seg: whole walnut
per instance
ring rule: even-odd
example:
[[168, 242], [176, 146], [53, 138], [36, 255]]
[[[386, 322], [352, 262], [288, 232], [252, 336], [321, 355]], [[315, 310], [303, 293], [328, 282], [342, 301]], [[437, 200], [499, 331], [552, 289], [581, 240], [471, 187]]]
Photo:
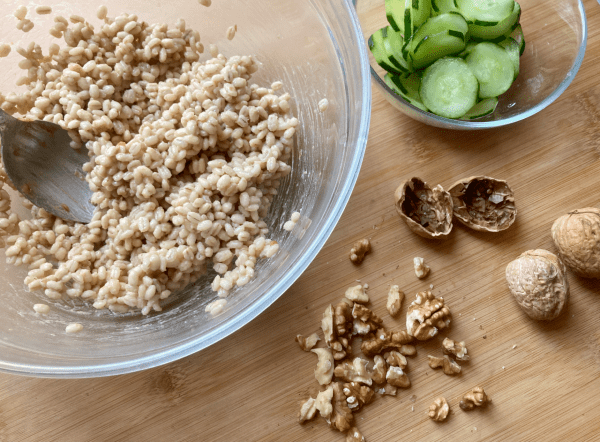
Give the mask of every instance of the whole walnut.
[[508, 264], [506, 271], [506, 278], [510, 290], [517, 302], [532, 319], [541, 320], [552, 320], [559, 316], [568, 302], [569, 290], [565, 266], [557, 256], [545, 250], [539, 249], [524, 252], [515, 260]]
[[557, 219], [554, 223], [551, 230], [553, 240], [565, 264], [578, 275], [590, 278], [600, 278], [600, 210], [595, 208], [583, 208], [571, 212]]

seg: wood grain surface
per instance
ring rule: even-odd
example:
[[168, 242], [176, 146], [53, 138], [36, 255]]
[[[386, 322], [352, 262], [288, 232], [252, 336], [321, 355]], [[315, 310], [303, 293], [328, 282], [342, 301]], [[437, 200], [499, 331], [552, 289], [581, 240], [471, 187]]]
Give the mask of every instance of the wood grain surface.
[[[600, 7], [595, 0], [585, 0], [589, 26], [588, 48], [582, 67], [570, 87], [557, 101], [535, 116], [506, 128], [472, 132], [442, 130], [419, 124], [396, 111], [374, 89], [371, 131], [359, 180], [343, 216], [323, 250], [299, 280], [278, 301], [245, 328], [204, 351], [174, 363], [135, 374], [88, 380], [49, 380], [0, 375], [0, 441], [344, 441], [344, 436], [329, 429], [321, 418], [301, 426], [296, 421], [300, 402], [319, 389], [313, 375], [316, 356], [301, 351], [294, 341], [296, 334], [318, 332], [322, 311], [358, 279], [370, 285], [371, 306], [391, 330], [404, 328], [403, 320], [392, 320], [384, 309], [389, 284], [398, 284], [411, 301], [415, 293], [434, 284], [434, 294], [444, 296], [454, 316], [449, 332], [418, 346], [418, 355], [408, 360], [412, 388], [400, 391], [397, 397], [379, 398], [357, 415], [357, 425], [369, 441], [600, 441], [600, 281], [581, 279], [570, 273], [571, 297], [566, 314], [548, 324], [531, 321], [514, 302], [504, 280], [505, 265], [525, 250], [542, 247], [555, 252], [549, 232], [554, 219], [572, 209], [589, 206], [600, 207], [600, 83], [597, 70], [600, 62]], [[450, 185], [457, 179], [472, 175], [487, 175], [507, 180], [514, 189], [519, 212], [515, 225], [501, 234], [484, 234], [456, 225], [448, 240], [436, 243], [413, 235], [395, 213], [392, 194], [402, 179], [418, 175], [432, 184]], [[449, 377], [427, 366], [427, 353], [439, 354], [442, 336], [466, 341], [472, 358], [459, 377]], [[458, 408], [459, 396], [478, 384], [484, 387], [494, 401], [489, 408], [466, 413]], [[439, 425], [426, 417], [429, 404], [439, 395], [446, 396], [453, 410], [448, 421]], [[359, 268], [351, 264], [347, 255], [354, 241], [369, 237], [374, 249]], [[421, 255], [433, 270], [422, 282], [413, 275], [412, 258]]]

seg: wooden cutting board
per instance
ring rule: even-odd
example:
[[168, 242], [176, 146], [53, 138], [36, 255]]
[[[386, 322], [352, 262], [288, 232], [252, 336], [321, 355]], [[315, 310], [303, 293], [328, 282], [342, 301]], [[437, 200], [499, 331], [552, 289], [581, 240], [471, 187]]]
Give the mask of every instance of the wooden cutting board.
[[[374, 90], [371, 128], [367, 150], [358, 182], [345, 212], [325, 247], [300, 279], [277, 302], [245, 328], [204, 351], [166, 366], [130, 375], [90, 380], [49, 380], [0, 375], [0, 442], [27, 441], [344, 441], [344, 436], [329, 429], [321, 418], [300, 427], [296, 419], [300, 401], [318, 390], [313, 374], [316, 356], [302, 352], [294, 341], [296, 333], [309, 334], [318, 330], [323, 310], [358, 279], [370, 285], [371, 305], [390, 329], [404, 328], [403, 321], [392, 320], [384, 309], [389, 284], [398, 284], [411, 301], [415, 293], [434, 285], [434, 293], [445, 298], [454, 318], [447, 336], [466, 341], [472, 359], [456, 378], [428, 368], [427, 353], [440, 354], [440, 338], [418, 346], [418, 355], [408, 361], [412, 388], [400, 391], [397, 397], [379, 398], [357, 415], [357, 425], [369, 441], [600, 441], [600, 280], [583, 280], [570, 273], [571, 297], [567, 312], [549, 324], [535, 323], [523, 314], [507, 290], [503, 272], [508, 262], [526, 250], [536, 248], [555, 250], [549, 233], [553, 220], [572, 209], [589, 206], [600, 207], [600, 83], [597, 70], [600, 62], [600, 6], [593, 0], [585, 0], [590, 32], [587, 53], [578, 75], [564, 94], [552, 105], [535, 116], [506, 128], [473, 132], [441, 130], [417, 123], [395, 110]], [[507, 180], [514, 189], [519, 212], [516, 224], [501, 234], [477, 233], [457, 225], [448, 240], [434, 243], [413, 235], [395, 213], [392, 194], [402, 179], [415, 175], [447, 187], [460, 177], [487, 175]], [[489, 408], [466, 413], [458, 408], [459, 396], [480, 384], [494, 400]], [[453, 411], [448, 421], [439, 425], [426, 417], [429, 404], [440, 394], [447, 398]], [[368, 236], [374, 251], [359, 268], [351, 264], [347, 255], [354, 241]], [[433, 272], [422, 282], [413, 275], [412, 258], [423, 256]]]

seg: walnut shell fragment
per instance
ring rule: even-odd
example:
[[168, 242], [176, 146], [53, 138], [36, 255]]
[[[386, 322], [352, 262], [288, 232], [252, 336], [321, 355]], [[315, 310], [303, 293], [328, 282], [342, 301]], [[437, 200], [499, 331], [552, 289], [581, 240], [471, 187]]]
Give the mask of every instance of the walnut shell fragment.
[[519, 305], [534, 320], [552, 320], [559, 316], [567, 304], [569, 295], [569, 287], [566, 275], [566, 267], [557, 256], [545, 250], [539, 249], [525, 252], [506, 266], [506, 279], [510, 291]]
[[439, 185], [433, 188], [429, 187], [426, 182], [416, 177], [414, 177], [403, 182], [395, 191], [395, 200], [396, 210], [413, 232], [425, 238], [444, 238], [449, 234], [452, 228], [452, 219], [453, 205], [451, 195]]
[[595, 208], [583, 208], [571, 212], [557, 219], [554, 223], [551, 230], [553, 240], [565, 264], [575, 273], [583, 277], [592, 278], [600, 278], [600, 210]]
[[512, 190], [505, 181], [483, 176], [474, 176], [457, 181], [449, 190], [453, 204], [453, 212], [455, 217], [466, 226], [478, 231], [495, 232], [503, 231], [512, 225], [516, 219], [517, 211]]

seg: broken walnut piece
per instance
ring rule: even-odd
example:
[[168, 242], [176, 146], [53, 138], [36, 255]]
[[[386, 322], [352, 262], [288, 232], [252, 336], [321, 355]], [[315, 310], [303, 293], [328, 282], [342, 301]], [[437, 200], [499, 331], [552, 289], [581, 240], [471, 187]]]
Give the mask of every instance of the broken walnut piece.
[[449, 405], [447, 401], [444, 397], [439, 397], [430, 405], [428, 415], [431, 419], [437, 422], [441, 422], [446, 420], [448, 416], [450, 410]]
[[367, 368], [369, 361], [360, 357], [356, 357], [352, 362], [348, 361], [345, 361], [337, 365], [334, 370], [334, 375], [338, 378], [346, 382], [359, 382], [369, 386], [373, 383], [371, 377], [367, 371]]
[[389, 365], [399, 367], [403, 369], [407, 368], [407, 361], [404, 355], [403, 355], [398, 351], [392, 350], [384, 354], [384, 358]]
[[407, 356], [413, 356], [417, 354], [416, 346], [408, 344], [407, 344], [400, 346], [399, 351], [402, 355]]
[[361, 350], [366, 357], [371, 357], [384, 351], [399, 348], [403, 345], [412, 342], [413, 338], [404, 330], [392, 332], [388, 331], [383, 328], [380, 328], [373, 334], [364, 338], [361, 346]]
[[354, 416], [346, 401], [346, 397], [343, 391], [343, 385], [339, 382], [335, 382], [331, 384], [333, 388], [333, 396], [332, 401], [333, 411], [328, 421], [330, 427], [341, 432], [346, 432], [351, 428], [354, 422]]
[[326, 348], [318, 348], [310, 350], [317, 355], [318, 359], [317, 366], [314, 372], [316, 380], [322, 385], [326, 385], [330, 383], [333, 377], [334, 369], [334, 359], [331, 350]]
[[315, 407], [323, 418], [328, 419], [330, 418], [333, 411], [332, 399], [333, 397], [333, 386], [330, 384], [325, 390], [319, 392], [315, 400]]
[[457, 360], [462, 361], [467, 361], [471, 358], [467, 353], [467, 349], [464, 341], [457, 342], [449, 338], [445, 338], [442, 343], [443, 353], [447, 355], [453, 355]]
[[365, 255], [371, 251], [371, 246], [370, 242], [366, 237], [364, 239], [357, 241], [354, 245], [350, 252], [349, 259], [355, 264], [361, 264], [364, 259]]
[[315, 415], [317, 410], [316, 405], [316, 400], [310, 396], [306, 401], [304, 401], [299, 412], [298, 416], [298, 420], [300, 424], [313, 419]]
[[347, 299], [356, 303], [365, 304], [369, 302], [369, 298], [366, 292], [367, 286], [359, 284], [346, 289], [345, 296]]
[[374, 355], [374, 365], [373, 369], [371, 373], [371, 378], [374, 383], [378, 384], [382, 384], [386, 382], [386, 375], [388, 366], [384, 358], [380, 355]]
[[436, 298], [430, 290], [417, 293], [416, 300], [411, 303], [408, 309], [406, 324], [408, 334], [420, 340], [427, 340], [437, 335], [438, 331], [449, 326], [451, 321], [451, 316], [448, 307], [444, 305], [444, 298]]
[[434, 369], [439, 368], [443, 369], [444, 374], [452, 376], [461, 373], [461, 366], [459, 365], [447, 355], [445, 355], [441, 358], [430, 355], [428, 355], [428, 362], [430, 367]]
[[396, 396], [397, 392], [397, 387], [394, 386], [387, 383], [386, 383], [383, 387], [376, 390], [377, 393], [383, 395]]
[[475, 387], [469, 392], [464, 395], [462, 399], [459, 403], [460, 408], [466, 411], [471, 410], [476, 407], [481, 407], [492, 401], [486, 394], [482, 387]]
[[351, 427], [348, 431], [346, 435], [346, 439], [345, 442], [366, 442], [365, 438], [362, 434], [356, 427]]
[[386, 307], [390, 315], [394, 317], [398, 315], [401, 309], [402, 303], [405, 296], [404, 292], [400, 290], [398, 285], [391, 285], [389, 290], [387, 302]]
[[359, 411], [363, 406], [368, 404], [372, 401], [374, 393], [373, 389], [365, 385], [355, 382], [351, 382], [343, 384], [343, 390], [346, 400], [348, 407], [354, 412]]
[[414, 257], [413, 260], [415, 274], [419, 279], [423, 279], [429, 275], [430, 271], [430, 267], [426, 264], [425, 263], [424, 258], [418, 257]]
[[452, 223], [453, 205], [451, 195], [438, 185], [432, 189], [420, 178], [414, 177], [403, 182], [395, 191], [395, 206], [397, 211], [401, 217], [406, 223], [410, 230], [419, 235], [426, 238], [443, 238], [447, 236], [452, 229]]
[[397, 387], [406, 388], [410, 387], [411, 383], [406, 373], [400, 367], [390, 366], [386, 374], [386, 379], [389, 384]]
[[353, 325], [353, 334], [365, 335], [378, 329], [382, 325], [383, 321], [371, 310], [360, 304], [354, 304], [352, 311], [352, 317], [354, 318]]
[[346, 314], [350, 311], [347, 303], [342, 301], [335, 308], [331, 305], [328, 306], [324, 312], [321, 324], [321, 328], [323, 332], [326, 345], [331, 348], [333, 357], [336, 360], [340, 360], [346, 357], [347, 353], [346, 350], [349, 346], [350, 343], [348, 337], [337, 334], [338, 330], [342, 330], [349, 331], [349, 324], [346, 324]]
[[316, 344], [320, 339], [316, 332], [307, 337], [303, 337], [305, 336], [298, 334], [295, 339], [298, 343], [300, 347], [303, 351], [310, 351]]
[[352, 307], [349, 303], [342, 301], [337, 304], [334, 308], [334, 314], [333, 321], [335, 333], [338, 336], [343, 336], [351, 331], [352, 325]]
[[506, 181], [484, 176], [475, 176], [461, 179], [448, 189], [452, 199], [454, 216], [464, 225], [475, 230], [489, 232], [497, 232], [505, 230], [514, 223], [517, 213], [513, 192]]

